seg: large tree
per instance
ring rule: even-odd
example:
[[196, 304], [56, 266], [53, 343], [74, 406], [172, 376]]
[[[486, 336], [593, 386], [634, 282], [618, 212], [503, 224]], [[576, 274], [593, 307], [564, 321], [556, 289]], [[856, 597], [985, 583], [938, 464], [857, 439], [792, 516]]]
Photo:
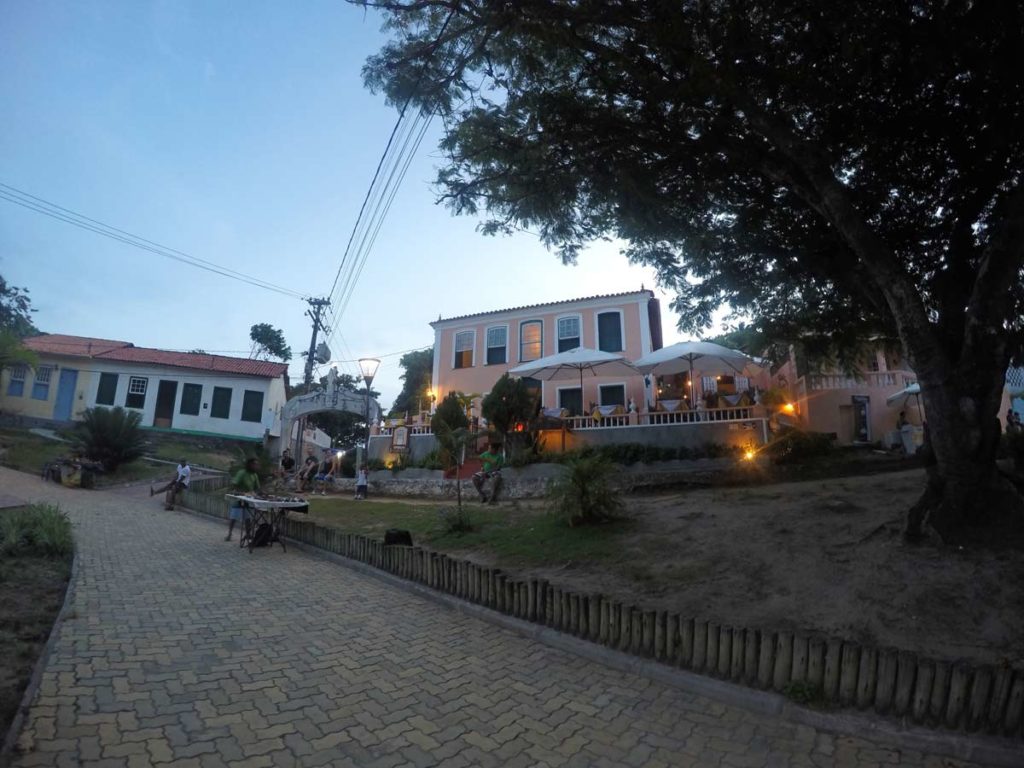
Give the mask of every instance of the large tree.
[[416, 413], [420, 410], [429, 408], [433, 359], [433, 348], [405, 353], [398, 362], [404, 372], [401, 376], [403, 386], [391, 409], [392, 414]]
[[812, 331], [837, 343], [879, 333], [899, 339], [921, 382], [936, 463], [925, 494], [908, 519], [908, 533], [918, 534], [923, 516], [949, 541], [1010, 507], [1020, 521], [1020, 500], [999, 476], [994, 459], [999, 436], [997, 414], [1007, 363], [1020, 352], [1024, 311], [1024, 113], [1024, 12], [1018, 2], [866, 0], [851, 3], [786, 0], [523, 0], [512, 4], [481, 0], [378, 0], [393, 38], [365, 67], [366, 82], [398, 105], [408, 100], [443, 117], [446, 163], [439, 175], [442, 196], [458, 214], [490, 213], [486, 232], [530, 227], [571, 262], [592, 239], [612, 236], [627, 241], [630, 260], [655, 266], [686, 329], [700, 331], [718, 306], [729, 304], [762, 331]]
[[291, 361], [292, 353], [290, 346], [286, 342], [282, 331], [267, 323], [262, 323], [251, 326], [250, 333], [251, 346], [250, 351], [250, 358], [268, 360], [275, 357], [283, 362]]
[[38, 329], [33, 325], [31, 314], [36, 311], [31, 307], [31, 300], [27, 289], [9, 285], [3, 276], [0, 276], [0, 332], [6, 332], [19, 339], [39, 333]]

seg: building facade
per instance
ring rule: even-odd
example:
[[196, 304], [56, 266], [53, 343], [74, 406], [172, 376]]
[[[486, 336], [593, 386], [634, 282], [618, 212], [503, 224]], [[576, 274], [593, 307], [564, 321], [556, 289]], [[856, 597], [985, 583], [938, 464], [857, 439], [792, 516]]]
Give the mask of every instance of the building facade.
[[[527, 362], [578, 347], [583, 347], [621, 354], [630, 361], [662, 347], [662, 332], [659, 303], [651, 290], [643, 290], [512, 308], [438, 320], [430, 324], [435, 332], [432, 380], [434, 397], [439, 401], [452, 391], [475, 395], [473, 414], [479, 416], [480, 398], [488, 394], [496, 381], [512, 368]], [[642, 376], [612, 377], [586, 375], [581, 389], [579, 380], [527, 381], [539, 390], [544, 408], [565, 408], [572, 416], [590, 412], [590, 406], [627, 406], [630, 400], [641, 405], [649, 400], [649, 391]]]
[[280, 410], [287, 398], [287, 365], [279, 363], [197, 353], [185, 353], [137, 347], [127, 342], [46, 333], [25, 340], [25, 346], [35, 352], [39, 360], [37, 367], [14, 366], [4, 369], [0, 378], [0, 413], [59, 424], [80, 421], [86, 408], [121, 406], [140, 414], [142, 427], [256, 440], [280, 430]]

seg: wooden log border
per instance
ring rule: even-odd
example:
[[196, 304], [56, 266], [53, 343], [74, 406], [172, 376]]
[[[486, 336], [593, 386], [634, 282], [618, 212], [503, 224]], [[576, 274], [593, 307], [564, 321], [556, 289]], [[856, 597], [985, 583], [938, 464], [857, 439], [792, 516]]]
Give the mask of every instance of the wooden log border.
[[[628, 653], [757, 688], [786, 692], [796, 684], [820, 703], [867, 709], [925, 726], [1024, 738], [1024, 669], [1002, 666], [997, 667], [923, 658], [899, 649], [871, 647], [842, 639], [773, 629], [735, 627], [698, 617], [648, 610], [597, 594], [574, 592], [539, 579], [517, 580], [496, 569], [416, 546], [384, 546], [381, 540], [317, 525], [307, 520], [287, 518], [284, 531], [285, 537], [383, 570], [396, 576], [530, 622], [541, 624]], [[226, 521], [229, 511], [227, 500], [205, 488], [194, 487], [182, 493], [180, 505], [194, 512]]]

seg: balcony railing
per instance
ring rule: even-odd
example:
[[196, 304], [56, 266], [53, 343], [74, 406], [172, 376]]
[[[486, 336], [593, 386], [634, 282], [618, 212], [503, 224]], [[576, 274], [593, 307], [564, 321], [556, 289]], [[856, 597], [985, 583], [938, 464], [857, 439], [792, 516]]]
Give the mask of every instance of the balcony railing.
[[[409, 430], [408, 435], [420, 435], [433, 434], [429, 424], [423, 425], [403, 425]], [[396, 427], [390, 426], [381, 427], [378, 434], [390, 436], [392, 435]]]
[[824, 390], [853, 389], [867, 387], [905, 387], [917, 382], [917, 376], [911, 372], [903, 371], [889, 371], [885, 372], [871, 372], [853, 375], [841, 374], [813, 374], [806, 377], [807, 386], [808, 390]]

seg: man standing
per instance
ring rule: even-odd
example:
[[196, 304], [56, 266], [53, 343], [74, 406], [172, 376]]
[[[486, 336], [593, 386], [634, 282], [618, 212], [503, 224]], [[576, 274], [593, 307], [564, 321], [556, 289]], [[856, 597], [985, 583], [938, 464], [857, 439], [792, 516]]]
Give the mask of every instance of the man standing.
[[[248, 495], [259, 493], [260, 488], [260, 482], [257, 470], [257, 459], [253, 457], [246, 460], [245, 467], [237, 472], [233, 479], [233, 490], [239, 494]], [[234, 500], [230, 509], [229, 520], [229, 531], [224, 541], [230, 541], [236, 522], [247, 520], [247, 510], [238, 500]]]
[[176, 469], [176, 475], [171, 481], [161, 488], [155, 490], [151, 485], [150, 492], [151, 497], [157, 493], [166, 493], [165, 500], [165, 509], [169, 510], [173, 510], [177, 493], [188, 488], [190, 483], [191, 469], [186, 459], [182, 458], [179, 463]]

